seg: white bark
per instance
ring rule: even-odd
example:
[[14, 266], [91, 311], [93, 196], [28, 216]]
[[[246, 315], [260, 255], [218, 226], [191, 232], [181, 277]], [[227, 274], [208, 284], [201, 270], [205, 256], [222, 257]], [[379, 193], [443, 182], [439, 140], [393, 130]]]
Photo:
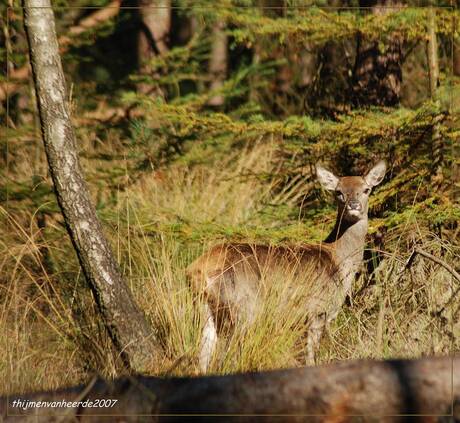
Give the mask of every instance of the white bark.
[[35, 85], [43, 138], [49, 166], [57, 197], [69, 235], [72, 241], [84, 274], [97, 302], [107, 329], [116, 347], [127, 366], [139, 370], [147, 370], [149, 364], [160, 352], [151, 337], [152, 331], [145, 318], [136, 305], [120, 272], [91, 201], [89, 191], [84, 179], [77, 152], [75, 133], [71, 122], [64, 75], [58, 49], [53, 10], [49, 0], [23, 0], [25, 24]]

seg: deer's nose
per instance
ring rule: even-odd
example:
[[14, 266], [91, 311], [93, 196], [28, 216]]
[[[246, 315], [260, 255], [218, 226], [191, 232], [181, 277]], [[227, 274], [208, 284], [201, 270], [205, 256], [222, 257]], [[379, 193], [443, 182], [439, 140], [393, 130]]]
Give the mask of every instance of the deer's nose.
[[348, 203], [348, 208], [351, 210], [361, 210], [362, 207], [360, 202], [357, 200], [350, 200]]

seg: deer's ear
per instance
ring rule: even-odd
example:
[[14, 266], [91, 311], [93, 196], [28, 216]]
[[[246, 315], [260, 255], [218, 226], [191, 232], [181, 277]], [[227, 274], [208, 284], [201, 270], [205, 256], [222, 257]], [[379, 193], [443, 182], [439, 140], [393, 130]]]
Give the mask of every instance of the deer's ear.
[[385, 175], [386, 169], [386, 165], [385, 161], [381, 160], [374, 166], [364, 178], [367, 184], [372, 187], [377, 185], [380, 184], [383, 179]]
[[339, 180], [334, 174], [323, 167], [317, 163], [316, 168], [316, 172], [317, 178], [318, 180], [325, 189], [330, 190], [335, 190], [338, 184]]

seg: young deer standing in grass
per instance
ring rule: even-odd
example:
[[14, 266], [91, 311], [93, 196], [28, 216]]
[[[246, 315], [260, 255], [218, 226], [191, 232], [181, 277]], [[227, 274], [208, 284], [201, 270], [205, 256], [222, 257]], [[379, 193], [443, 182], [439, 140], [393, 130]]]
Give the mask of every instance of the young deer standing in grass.
[[[232, 324], [237, 320], [251, 321], [260, 298], [261, 287], [265, 275], [276, 274], [284, 276], [284, 280], [289, 279], [289, 283], [309, 283], [309, 292], [302, 305], [308, 317], [307, 344], [307, 360], [313, 364], [315, 353], [325, 326], [337, 316], [351, 287], [354, 278], [362, 262], [366, 234], [368, 229], [368, 199], [372, 188], [380, 183], [385, 175], [386, 165], [384, 161], [380, 161], [364, 176], [338, 177], [320, 165], [316, 166], [317, 178], [324, 188], [336, 193], [338, 211], [335, 226], [323, 243], [288, 247], [238, 243], [228, 243], [215, 246], [194, 261], [187, 269], [187, 275], [195, 292], [205, 294], [206, 320], [202, 336], [200, 356], [200, 367], [203, 372], [208, 368], [216, 346], [218, 330], [224, 322]], [[289, 273], [292, 277], [286, 278]]]

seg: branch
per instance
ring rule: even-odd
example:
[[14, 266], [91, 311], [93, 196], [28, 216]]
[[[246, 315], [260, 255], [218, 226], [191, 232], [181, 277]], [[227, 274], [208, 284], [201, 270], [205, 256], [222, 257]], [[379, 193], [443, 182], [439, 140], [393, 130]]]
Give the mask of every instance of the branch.
[[407, 262], [405, 266], [405, 270], [411, 267], [412, 264], [417, 254], [418, 254], [440, 265], [446, 269], [459, 283], [460, 281], [460, 274], [452, 267], [444, 261], [438, 258], [431, 254], [426, 252], [422, 249], [416, 248], [412, 253]]
[[[12, 395], [0, 399], [0, 418], [15, 414], [14, 422], [40, 422], [57, 421], [51, 417], [61, 416], [60, 422], [76, 421], [76, 416], [82, 416], [78, 421], [90, 421], [91, 415], [110, 416], [110, 422], [162, 421], [175, 422], [184, 421], [184, 415], [194, 415], [193, 421], [211, 421], [218, 413], [220, 421], [251, 421], [250, 415], [258, 415], [257, 421], [309, 422], [354, 421], [353, 416], [364, 416], [358, 421], [399, 421], [400, 417], [391, 416], [410, 414], [436, 416], [443, 415], [452, 416], [452, 408], [460, 396], [460, 357], [429, 357], [416, 360], [362, 361], [345, 362], [316, 367], [208, 377], [161, 378], [141, 376], [120, 378], [113, 381], [94, 380], [89, 384], [60, 390], [24, 395]], [[64, 408], [30, 407], [26, 411], [17, 406], [20, 400], [23, 408], [30, 401], [83, 401], [74, 407]], [[113, 407], [89, 407], [88, 403], [96, 399], [117, 400]]]
[[[68, 30], [70, 37], [65, 35], [59, 37], [59, 44], [61, 54], [66, 51], [68, 47], [76, 36], [88, 30], [97, 26], [103, 22], [114, 17], [119, 13], [121, 2], [121, 0], [113, 0], [110, 4], [105, 7], [82, 19], [79, 23]], [[28, 78], [30, 74], [30, 65], [26, 64], [20, 68], [12, 70], [8, 72], [8, 81], [0, 84], [0, 101], [3, 101], [20, 89], [21, 85], [19, 82]]]

